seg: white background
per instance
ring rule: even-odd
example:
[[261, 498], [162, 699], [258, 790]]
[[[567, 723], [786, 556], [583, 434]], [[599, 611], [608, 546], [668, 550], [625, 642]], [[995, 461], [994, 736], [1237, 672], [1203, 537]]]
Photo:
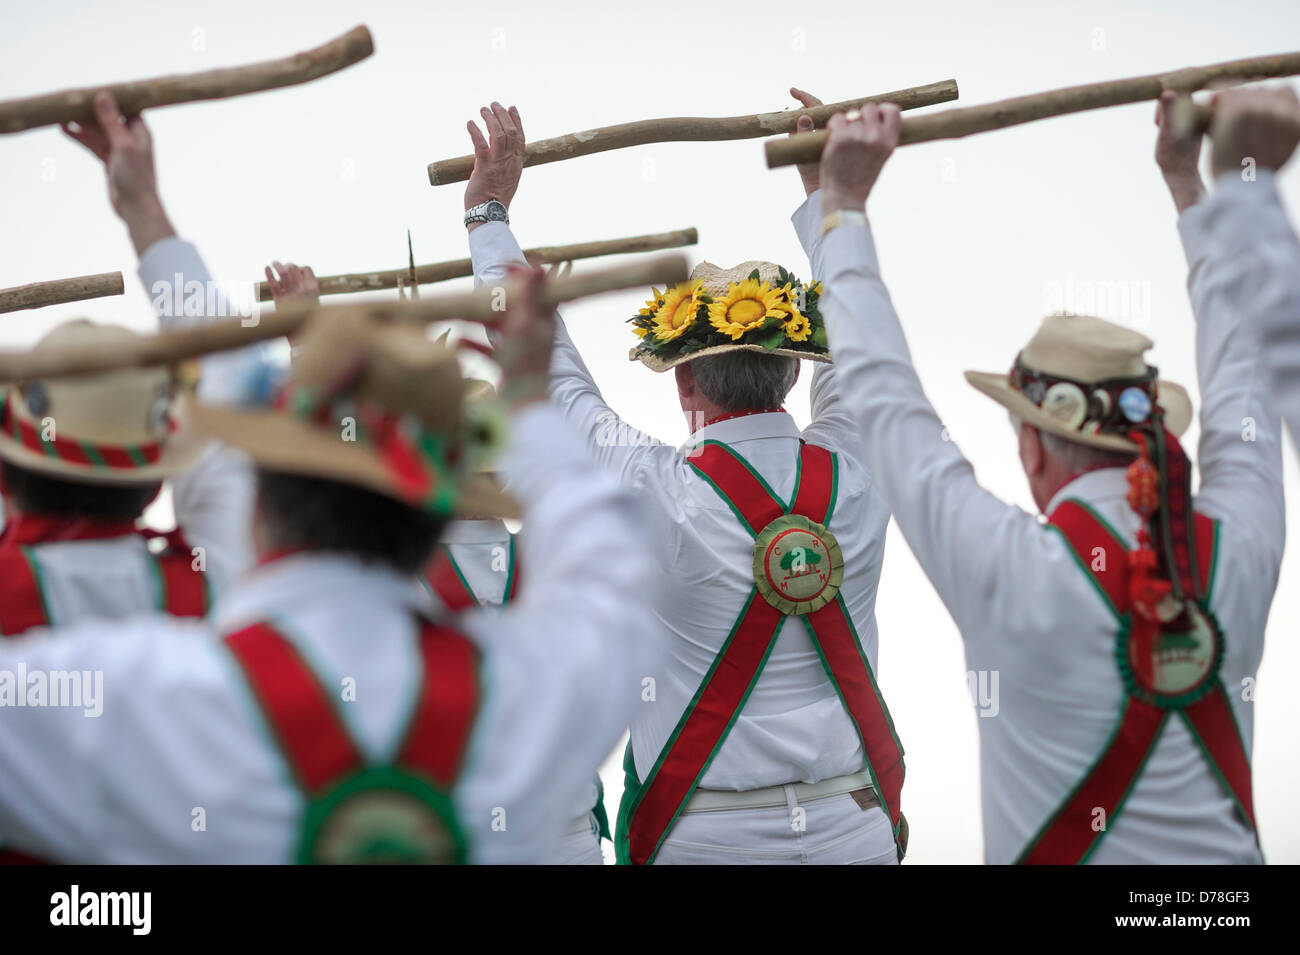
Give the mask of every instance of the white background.
[[[425, 164], [470, 151], [464, 125], [491, 98], [518, 105], [532, 139], [656, 116], [741, 114], [783, 108], [792, 83], [831, 101], [955, 77], [965, 105], [1052, 88], [1300, 48], [1300, 6], [1290, 2], [933, 2], [923, 6], [873, 2], [729, 4], [718, 10], [701, 3], [464, 3], [68, 2], [4, 2], [0, 31], [0, 98], [252, 62], [307, 49], [364, 21], [375, 35], [376, 55], [354, 68], [308, 86], [151, 113], [162, 191], [181, 234], [196, 241], [215, 274], [224, 281], [254, 281], [271, 258], [311, 263], [320, 275], [403, 266], [409, 226], [419, 263], [464, 257], [461, 186], [429, 187]], [[1081, 297], [1104, 283], [1135, 283], [1136, 296], [1095, 310], [1150, 334], [1161, 373], [1194, 386], [1193, 337], [1173, 208], [1152, 161], [1153, 107], [1142, 104], [1043, 122], [968, 139], [906, 147], [890, 162], [869, 205], [885, 275], [930, 397], [985, 484], [1006, 499], [1031, 507], [1004, 412], [964, 385], [962, 369], [1004, 370], [1047, 310], [1092, 304]], [[527, 170], [511, 213], [524, 247], [699, 227], [701, 244], [689, 254], [728, 266], [747, 259], [777, 260], [801, 275], [808, 269], [786, 219], [803, 195], [793, 170], [766, 171], [759, 141], [641, 147]], [[912, 826], [911, 862], [980, 862], [976, 729], [958, 634], [900, 537], [891, 529], [879, 598], [880, 680], [909, 755], [904, 806]], [[26, 346], [62, 319], [83, 315], [148, 329], [152, 321], [125, 232], [109, 210], [98, 164], [55, 129], [0, 138], [0, 287], [116, 269], [128, 275], [125, 297], [0, 316], [0, 346]], [[1274, 606], [1258, 692], [1254, 764], [1257, 808], [1267, 859], [1300, 863], [1295, 794], [1300, 785], [1300, 696], [1286, 686], [1300, 674], [1300, 560], [1289, 554]], [[636, 425], [674, 443], [686, 436], [671, 382], [626, 362], [627, 325], [644, 296], [632, 292], [570, 307], [565, 316], [610, 403]], [[621, 785], [615, 757], [605, 771], [611, 817]], [[801, 422], [808, 414], [805, 382], [789, 405]], [[1282, 178], [1293, 208], [1300, 183], [1294, 168]], [[1288, 487], [1300, 487], [1288, 448]]]

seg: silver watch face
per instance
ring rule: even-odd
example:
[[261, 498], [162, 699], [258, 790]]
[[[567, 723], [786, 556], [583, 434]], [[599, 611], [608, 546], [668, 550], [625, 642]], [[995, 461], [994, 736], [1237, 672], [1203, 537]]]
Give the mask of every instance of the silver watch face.
[[490, 200], [485, 204], [484, 213], [488, 221], [504, 221], [508, 220], [508, 211], [506, 206], [498, 200]]

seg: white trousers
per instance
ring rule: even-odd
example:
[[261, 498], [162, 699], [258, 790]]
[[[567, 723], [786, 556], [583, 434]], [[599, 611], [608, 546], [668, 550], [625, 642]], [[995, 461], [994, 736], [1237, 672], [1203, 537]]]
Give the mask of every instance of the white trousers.
[[787, 807], [682, 813], [655, 858], [655, 864], [673, 865], [708, 864], [848, 864], [893, 865], [898, 861], [888, 816], [878, 805], [863, 809], [847, 793], [797, 804], [792, 785], [786, 785]]

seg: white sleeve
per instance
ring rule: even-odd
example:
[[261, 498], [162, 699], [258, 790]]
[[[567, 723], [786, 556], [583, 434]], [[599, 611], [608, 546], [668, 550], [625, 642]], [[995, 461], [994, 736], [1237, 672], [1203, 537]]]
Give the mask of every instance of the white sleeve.
[[913, 366], [903, 332], [879, 273], [871, 232], [863, 225], [842, 225], [823, 238], [826, 266], [822, 301], [843, 400], [857, 420], [866, 465], [892, 509], [902, 534], [968, 641], [971, 633], [998, 632], [988, 621], [991, 613], [1006, 621], [1005, 634], [1032, 632], [1034, 609], [1053, 605], [1038, 590], [1051, 573], [1018, 577], [989, 555], [1014, 554], [1026, 563], [1070, 560], [1058, 538], [1041, 530], [1033, 516], [996, 498], [977, 483], [972, 467], [952, 441], [924, 393]]
[[653, 571], [649, 529], [631, 492], [623, 488], [613, 475], [594, 466], [578, 438], [553, 407], [538, 404], [525, 409], [513, 422], [512, 448], [502, 461], [510, 489], [523, 505], [527, 532], [522, 537], [521, 592], [505, 612], [466, 620], [486, 650], [486, 696], [457, 796], [461, 817], [470, 832], [476, 862], [536, 861], [563, 828], [591, 777], [626, 728], [640, 699], [642, 677], [653, 672], [664, 654], [653, 610], [659, 575]]
[[[583, 437], [590, 453], [598, 463], [615, 471], [628, 485], [637, 485], [645, 481], [647, 468], [668, 464], [677, 455], [675, 449], [628, 425], [605, 402], [590, 372], [569, 335], [562, 318], [557, 312], [557, 338], [551, 366], [551, 397], [571, 427]], [[508, 266], [527, 264], [524, 255], [508, 226], [500, 221], [481, 225], [468, 235], [476, 282], [480, 286], [504, 281]]]
[[1219, 563], [1226, 574], [1243, 573], [1249, 591], [1263, 581], [1276, 580], [1285, 537], [1285, 513], [1279, 417], [1266, 382], [1258, 373], [1261, 347], [1251, 321], [1257, 316], [1291, 316], [1300, 325], [1300, 255], [1270, 178], [1247, 183], [1228, 175], [1210, 198], [1185, 211], [1178, 222], [1189, 266], [1188, 287], [1196, 323], [1197, 369], [1201, 400], [1197, 508], [1221, 522], [1221, 545], [1228, 559]]
[[[252, 561], [251, 525], [255, 488], [254, 470], [245, 455], [232, 447], [211, 443], [193, 469], [170, 480], [176, 521], [191, 546], [203, 548], [210, 581], [216, 593]], [[215, 283], [194, 245], [175, 236], [155, 242], [140, 257], [139, 274], [164, 330], [201, 322], [233, 318], [236, 310]], [[203, 357], [198, 399], [211, 403], [238, 403], [266, 361], [267, 345], [261, 344]]]

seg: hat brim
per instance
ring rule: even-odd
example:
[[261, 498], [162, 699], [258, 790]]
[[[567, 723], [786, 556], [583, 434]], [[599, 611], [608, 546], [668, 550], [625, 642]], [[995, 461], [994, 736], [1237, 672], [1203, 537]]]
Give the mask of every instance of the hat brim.
[[657, 373], [664, 372], [679, 364], [708, 356], [737, 351], [754, 351], [772, 355], [790, 357], [825, 363], [833, 363], [829, 353], [820, 353], [784, 348], [768, 349], [761, 345], [742, 343], [729, 343], [709, 347], [667, 359], [648, 352], [640, 351], [635, 347], [629, 351], [629, 359], [633, 361], [641, 361], [644, 365]]
[[[284, 412], [195, 404], [191, 412], [196, 426], [219, 440], [244, 450], [257, 464], [270, 470], [332, 480], [361, 487], [409, 504], [389, 471], [375, 454], [358, 443], [344, 441]], [[460, 483], [456, 513], [516, 520], [520, 515], [519, 505], [487, 475], [477, 474]]]
[[[1140, 450], [1136, 444], [1119, 436], [1103, 434], [1088, 434], [1067, 428], [1046, 414], [1022, 394], [1013, 388], [1006, 374], [967, 371], [964, 376], [971, 385], [1011, 411], [1017, 418], [1036, 427], [1080, 444], [1107, 450], [1126, 452], [1136, 452]], [[1184, 387], [1173, 382], [1161, 379], [1157, 383], [1157, 401], [1164, 410], [1165, 428], [1180, 438], [1190, 425], [1193, 413], [1191, 398]]]
[[33, 472], [69, 481], [87, 484], [126, 487], [152, 484], [183, 473], [192, 468], [209, 441], [194, 428], [182, 410], [178, 410], [176, 431], [169, 434], [157, 461], [134, 468], [111, 468], [68, 461], [35, 451], [18, 442], [9, 433], [0, 433], [0, 458]]

